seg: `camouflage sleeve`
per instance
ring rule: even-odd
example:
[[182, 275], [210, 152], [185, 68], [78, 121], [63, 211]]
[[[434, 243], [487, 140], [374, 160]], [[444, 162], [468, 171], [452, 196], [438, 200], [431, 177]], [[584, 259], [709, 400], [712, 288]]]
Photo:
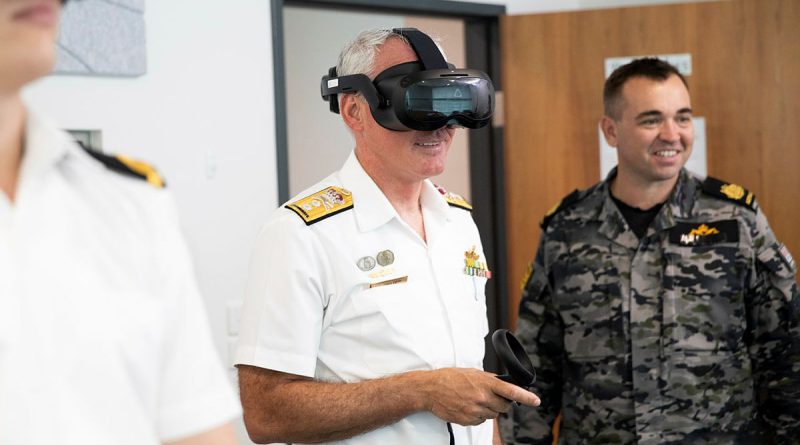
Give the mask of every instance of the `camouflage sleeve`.
[[553, 439], [552, 434], [553, 423], [561, 407], [561, 368], [563, 349], [563, 329], [559, 316], [552, 303], [547, 268], [545, 264], [545, 243], [543, 235], [530, 276], [524, 285], [517, 324], [516, 335], [528, 353], [536, 369], [537, 377], [532, 389], [542, 400], [541, 406], [535, 408], [524, 406], [513, 406], [511, 412], [501, 420], [503, 439], [505, 444], [535, 444], [550, 445]]
[[786, 247], [776, 240], [763, 215], [759, 210], [757, 215], [754, 242], [756, 256], [751, 274], [748, 299], [749, 303], [748, 331], [750, 340], [749, 351], [753, 365], [753, 371], [758, 398], [758, 411], [762, 421], [768, 425], [768, 430], [775, 435], [776, 443], [787, 443], [800, 437], [800, 300], [796, 279], [797, 267]]

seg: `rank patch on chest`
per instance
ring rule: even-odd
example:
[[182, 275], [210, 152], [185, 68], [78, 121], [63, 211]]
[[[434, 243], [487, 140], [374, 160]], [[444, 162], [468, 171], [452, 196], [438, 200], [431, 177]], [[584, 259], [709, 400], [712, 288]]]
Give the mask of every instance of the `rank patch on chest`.
[[480, 262], [480, 256], [476, 251], [476, 247], [474, 246], [468, 251], [464, 252], [465, 260], [465, 266], [464, 273], [467, 275], [483, 277], [489, 279], [492, 275], [485, 262]]
[[739, 241], [739, 232], [737, 220], [724, 220], [720, 221], [699, 223], [692, 223], [682, 222], [678, 224], [670, 230], [669, 237], [670, 243], [682, 246], [698, 246], [711, 245], [721, 243], [735, 243]]

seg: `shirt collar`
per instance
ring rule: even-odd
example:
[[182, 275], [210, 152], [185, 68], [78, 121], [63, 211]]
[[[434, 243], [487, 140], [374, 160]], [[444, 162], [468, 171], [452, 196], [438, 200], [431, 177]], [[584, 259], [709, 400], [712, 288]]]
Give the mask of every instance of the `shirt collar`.
[[[340, 177], [343, 187], [352, 193], [354, 205], [353, 209], [359, 230], [363, 232], [372, 230], [387, 223], [394, 218], [401, 219], [388, 199], [361, 165], [353, 150], [340, 171]], [[448, 219], [449, 211], [449, 206], [443, 196], [430, 180], [424, 180], [421, 192], [421, 204], [426, 217], [429, 215], [436, 219]], [[426, 227], [435, 221], [425, 220]]]
[[[689, 219], [691, 215], [697, 189], [697, 185], [685, 168], [680, 170], [678, 178], [674, 187], [666, 202], [654, 219], [648, 230], [648, 234], [652, 231], [664, 231], [676, 225], [676, 219]], [[634, 247], [638, 245], [638, 240], [630, 229], [626, 231], [627, 223], [611, 197], [610, 182], [618, 174], [615, 166], [600, 187], [603, 198], [603, 205], [595, 217], [602, 222], [599, 231], [609, 238], [629, 247]]]
[[48, 120], [33, 112], [29, 111], [27, 115], [23, 158], [20, 173], [20, 183], [23, 179], [32, 177], [58, 164], [72, 152], [78, 149], [76, 144], [61, 130]]

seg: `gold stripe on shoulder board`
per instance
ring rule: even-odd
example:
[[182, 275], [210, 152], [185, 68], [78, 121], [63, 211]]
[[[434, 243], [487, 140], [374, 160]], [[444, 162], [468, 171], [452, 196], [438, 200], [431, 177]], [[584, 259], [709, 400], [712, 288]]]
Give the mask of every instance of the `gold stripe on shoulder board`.
[[123, 155], [116, 155], [117, 159], [134, 172], [143, 176], [149, 184], [159, 188], [164, 188], [164, 181], [154, 167], [144, 162], [138, 161]]
[[461, 196], [457, 194], [450, 192], [446, 192], [444, 195], [446, 201], [451, 205], [465, 209], [471, 211], [473, 208], [470, 203]]
[[296, 213], [308, 226], [330, 216], [349, 209], [353, 207], [353, 201], [351, 192], [343, 188], [335, 186], [332, 186], [286, 205], [286, 208]]

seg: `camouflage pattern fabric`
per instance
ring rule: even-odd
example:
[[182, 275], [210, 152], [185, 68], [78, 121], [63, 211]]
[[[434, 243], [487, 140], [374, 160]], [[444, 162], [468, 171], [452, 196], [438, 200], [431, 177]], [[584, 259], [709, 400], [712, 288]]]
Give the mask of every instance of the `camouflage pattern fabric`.
[[534, 390], [543, 399], [541, 408], [516, 407], [501, 420], [504, 442], [516, 444], [551, 444], [551, 427], [558, 412], [563, 414], [558, 444], [800, 444], [800, 299], [795, 278], [796, 266], [784, 246], [777, 241], [757, 203], [747, 206], [703, 192], [703, 181], [683, 169], [675, 189], [640, 241], [631, 231], [610, 196], [608, 184], [617, 171], [554, 215], [544, 230], [530, 277], [526, 282], [519, 311], [517, 334], [537, 368], [538, 378]]

